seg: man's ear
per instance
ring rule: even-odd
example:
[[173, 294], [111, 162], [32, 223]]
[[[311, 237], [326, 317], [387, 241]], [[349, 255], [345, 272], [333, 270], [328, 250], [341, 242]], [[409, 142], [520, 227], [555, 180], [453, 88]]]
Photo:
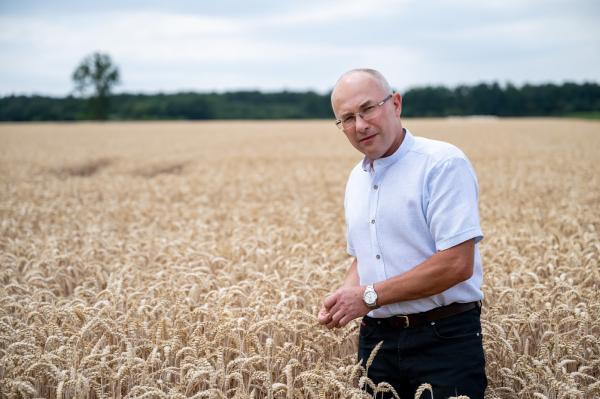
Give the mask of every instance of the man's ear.
[[401, 116], [402, 108], [402, 96], [398, 93], [394, 93], [392, 98], [395, 109], [395, 114], [396, 112], [397, 117], [400, 117]]

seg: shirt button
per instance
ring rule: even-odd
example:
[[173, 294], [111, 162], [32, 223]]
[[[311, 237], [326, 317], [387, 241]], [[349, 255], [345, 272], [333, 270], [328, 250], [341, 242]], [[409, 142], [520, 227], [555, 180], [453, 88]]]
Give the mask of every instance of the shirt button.
[[373, 188], [375, 190], [379, 189], [378, 188], [378, 185], [374, 185]]
[[375, 223], [375, 219], [372, 219], [371, 222], [371, 224], [374, 224]]
[[379, 260], [381, 257], [378, 253], [376, 256], [376, 260], [377, 258]]

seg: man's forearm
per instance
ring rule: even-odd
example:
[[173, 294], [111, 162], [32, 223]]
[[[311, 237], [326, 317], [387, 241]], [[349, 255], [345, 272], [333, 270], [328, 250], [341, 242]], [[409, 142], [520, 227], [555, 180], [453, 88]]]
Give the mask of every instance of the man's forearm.
[[346, 274], [342, 287], [348, 287], [355, 286], [359, 285], [359, 278], [357, 266], [357, 260], [355, 257], [351, 265], [347, 271]]
[[[451, 248], [438, 252], [411, 270], [401, 275], [375, 284], [375, 290], [378, 296], [377, 305], [381, 306], [398, 302], [426, 297], [437, 294], [469, 278], [473, 274], [474, 240], [470, 240]], [[318, 317], [319, 323], [324, 324], [329, 328], [342, 327], [355, 318], [366, 315], [370, 310], [363, 300], [363, 287], [360, 287], [357, 264], [357, 260], [355, 259], [346, 274], [343, 286], [326, 298]]]
[[377, 304], [381, 306], [398, 302], [422, 298], [438, 294], [459, 283], [469, 278], [473, 274], [474, 240], [470, 240], [446, 250], [438, 252], [406, 273], [375, 284], [375, 289], [378, 296]]

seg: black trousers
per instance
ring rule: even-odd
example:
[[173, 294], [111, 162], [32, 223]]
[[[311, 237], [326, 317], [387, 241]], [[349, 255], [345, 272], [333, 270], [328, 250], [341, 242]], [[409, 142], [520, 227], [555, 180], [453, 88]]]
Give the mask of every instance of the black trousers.
[[[432, 386], [435, 399], [447, 398], [452, 396], [467, 395], [472, 399], [483, 398], [487, 382], [480, 321], [480, 308], [465, 312], [416, 327], [408, 328], [393, 327], [383, 319], [376, 319], [365, 316], [362, 321], [360, 330], [358, 356], [365, 368], [370, 354], [380, 341], [384, 341], [367, 371], [368, 376], [375, 384], [384, 381], [391, 384], [402, 399], [413, 398], [418, 387], [425, 382]], [[425, 391], [421, 398], [430, 399], [429, 391]], [[392, 394], [385, 394], [384, 398], [392, 398]]]

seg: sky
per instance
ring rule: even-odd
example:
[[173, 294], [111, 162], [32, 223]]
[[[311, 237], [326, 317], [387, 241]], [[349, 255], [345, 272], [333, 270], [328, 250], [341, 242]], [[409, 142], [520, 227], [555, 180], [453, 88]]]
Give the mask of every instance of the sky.
[[524, 84], [600, 81], [600, 0], [396, 0], [284, 1], [280, 0], [236, 1], [175, 0], [167, 1], [106, 0], [101, 2], [88, 0], [0, 0], [0, 96], [15, 94], [63, 96], [73, 92], [72, 72], [85, 56], [96, 51], [109, 54], [121, 72], [121, 83], [114, 92], [143, 93], [190, 91], [198, 92], [244, 90], [278, 91], [283, 90], [328, 92], [342, 72], [353, 68], [366, 67], [378, 69], [386, 76], [392, 86], [400, 91], [419, 86], [473, 84], [481, 82]]

